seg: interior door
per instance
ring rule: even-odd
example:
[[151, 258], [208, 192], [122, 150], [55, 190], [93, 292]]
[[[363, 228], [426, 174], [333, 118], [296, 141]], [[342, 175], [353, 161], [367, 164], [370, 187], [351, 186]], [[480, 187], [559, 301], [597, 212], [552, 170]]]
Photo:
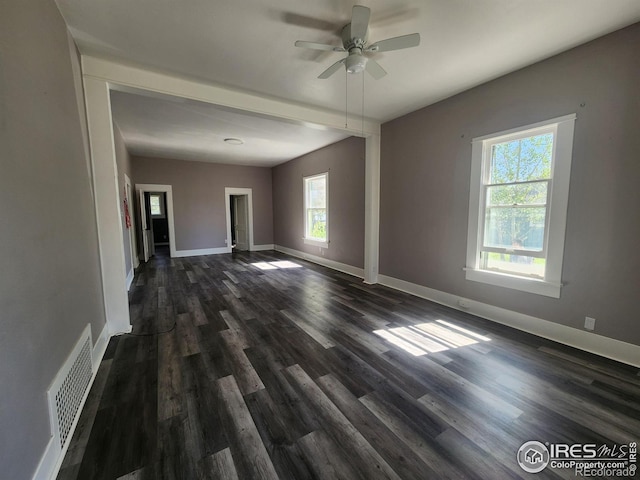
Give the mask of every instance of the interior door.
[[139, 189], [139, 201], [140, 213], [142, 236], [142, 241], [144, 262], [147, 263], [151, 255], [151, 246], [152, 238], [150, 238], [151, 232], [149, 228], [150, 219], [147, 214], [147, 203], [145, 196], [145, 192]]
[[236, 235], [236, 249], [243, 251], [249, 250], [248, 227], [248, 195], [239, 195], [233, 197], [235, 212], [235, 223], [234, 227]]

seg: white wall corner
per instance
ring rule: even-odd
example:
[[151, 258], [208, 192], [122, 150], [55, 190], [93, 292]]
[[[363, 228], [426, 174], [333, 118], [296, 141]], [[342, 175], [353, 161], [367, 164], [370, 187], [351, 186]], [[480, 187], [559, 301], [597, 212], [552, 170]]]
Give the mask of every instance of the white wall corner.
[[110, 338], [108, 326], [105, 324], [93, 347], [92, 354], [92, 363], [94, 371], [94, 376], [97, 371], [101, 361], [106, 351]]
[[380, 134], [366, 136], [365, 143], [365, 230], [364, 255], [364, 274], [363, 276], [365, 283], [374, 284], [378, 282], [379, 260], [379, 222], [380, 200], [380, 159], [381, 155], [380, 144]]
[[110, 102], [109, 87], [106, 81], [85, 75], [84, 80], [85, 99], [90, 142], [93, 186], [95, 197], [95, 208], [97, 223], [104, 305], [107, 322], [112, 332], [127, 330], [130, 326], [128, 299], [123, 284], [126, 274], [123, 233], [121, 217], [119, 188], [117, 180], [117, 170]]
[[[631, 344], [528, 315], [487, 304], [384, 275], [379, 275], [379, 284], [411, 294], [457, 310], [461, 311], [544, 338], [610, 359], [640, 368], [640, 346]], [[460, 306], [460, 300], [466, 305], [465, 309]]]
[[126, 287], [127, 291], [129, 291], [131, 287], [134, 277], [134, 268], [133, 264], [130, 270], [127, 275], [126, 280]]

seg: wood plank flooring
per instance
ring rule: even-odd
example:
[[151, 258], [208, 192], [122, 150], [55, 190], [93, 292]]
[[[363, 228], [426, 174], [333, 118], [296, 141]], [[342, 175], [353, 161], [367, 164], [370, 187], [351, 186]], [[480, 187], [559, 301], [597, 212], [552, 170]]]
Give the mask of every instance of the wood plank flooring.
[[[638, 370], [517, 331], [385, 287], [364, 285], [359, 279], [272, 251], [172, 259], [159, 255], [138, 269], [129, 297], [133, 334], [112, 337], [57, 479], [244, 479], [493, 479], [530, 477], [516, 463], [516, 451], [525, 441], [623, 444], [640, 440], [640, 378]], [[535, 478], [575, 478], [572, 471], [547, 468]]]

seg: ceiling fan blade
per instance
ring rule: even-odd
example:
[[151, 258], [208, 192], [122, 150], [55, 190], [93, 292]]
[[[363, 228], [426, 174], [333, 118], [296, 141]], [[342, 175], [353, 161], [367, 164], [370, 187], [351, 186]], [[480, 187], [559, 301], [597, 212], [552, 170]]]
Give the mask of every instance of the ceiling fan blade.
[[345, 62], [346, 58], [343, 58], [332, 65], [318, 76], [319, 79], [326, 79], [330, 77], [332, 75], [339, 70], [343, 63]]
[[352, 10], [351, 31], [351, 37], [356, 38], [365, 39], [367, 32], [370, 16], [370, 8], [358, 5], [354, 5]]
[[299, 40], [295, 42], [295, 47], [307, 48], [317, 50], [330, 51], [341, 52], [345, 52], [344, 48], [337, 46], [330, 45], [312, 42], [302, 41]]
[[373, 78], [377, 80], [385, 76], [387, 73], [380, 64], [373, 59], [369, 58], [366, 64], [366, 70]]
[[414, 47], [420, 45], [420, 34], [417, 33], [395, 37], [380, 41], [369, 46], [364, 50], [375, 52], [383, 52], [397, 50]]

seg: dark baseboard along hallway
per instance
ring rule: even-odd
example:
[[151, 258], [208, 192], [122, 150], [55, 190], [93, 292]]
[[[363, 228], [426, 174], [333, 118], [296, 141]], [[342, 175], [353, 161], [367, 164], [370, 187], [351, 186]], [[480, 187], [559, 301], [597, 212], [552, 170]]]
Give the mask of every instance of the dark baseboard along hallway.
[[[83, 479], [469, 479], [532, 478], [518, 464], [516, 455], [523, 442], [532, 441], [567, 444], [627, 445], [640, 440], [640, 377], [637, 369], [573, 349], [384, 287], [364, 285], [360, 279], [272, 251], [172, 259], [158, 255], [138, 270], [129, 296], [133, 333], [111, 339], [58, 477], [62, 480]], [[574, 470], [547, 467], [535, 478], [576, 478]]]

